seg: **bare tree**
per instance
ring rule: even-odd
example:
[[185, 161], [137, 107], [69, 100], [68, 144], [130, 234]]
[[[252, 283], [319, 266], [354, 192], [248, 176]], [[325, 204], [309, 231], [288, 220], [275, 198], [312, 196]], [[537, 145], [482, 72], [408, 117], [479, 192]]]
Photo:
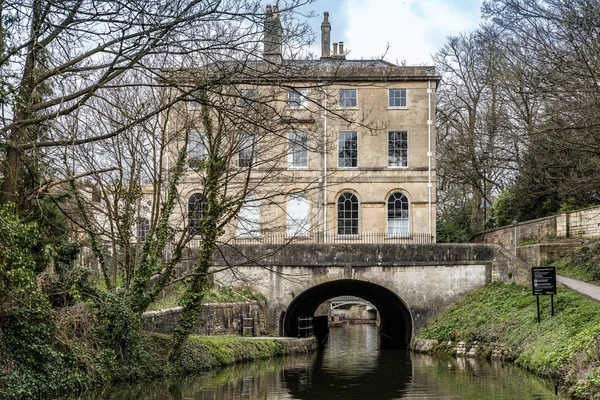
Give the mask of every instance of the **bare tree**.
[[[168, 3], [161, 0], [141, 1], [94, 1], [84, 0], [62, 1], [31, 0], [27, 1], [3, 1], [0, 5], [0, 13], [3, 17], [3, 32], [0, 45], [0, 67], [2, 71], [2, 126], [0, 130], [2, 144], [2, 188], [0, 192], [0, 203], [20, 203], [24, 193], [32, 189], [20, 187], [29, 164], [42, 162], [35, 154], [42, 155], [57, 147], [95, 142], [116, 136], [132, 126], [122, 126], [115, 130], [101, 134], [90, 131], [86, 137], [77, 136], [70, 130], [63, 130], [65, 117], [86, 111], [89, 100], [105, 98], [105, 92], [119, 86], [116, 79], [131, 71], [137, 71], [145, 80], [132, 85], [155, 85], [163, 67], [230, 59], [253, 53], [259, 42], [259, 25], [265, 14], [259, 1], [241, 3], [233, 0], [214, 0], [206, 1], [180, 0]], [[293, 0], [282, 4], [282, 8], [292, 10], [303, 2]], [[162, 109], [148, 111], [142, 119], [158, 115]], [[34, 177], [35, 184], [40, 185], [51, 177]]]
[[[299, 59], [292, 54], [283, 62], [282, 50], [269, 54], [268, 23], [261, 42], [256, 37], [258, 29], [241, 20], [242, 31], [230, 21], [220, 21], [203, 35], [217, 35], [210, 50], [182, 55], [184, 66], [156, 68], [151, 72], [134, 70], [113, 80], [111, 87], [100, 91], [81, 109], [56, 121], [55, 126], [95, 140], [75, 141], [60, 147], [63, 164], [56, 169], [66, 176], [75, 176], [79, 170], [91, 172], [92, 194], [72, 183], [79, 209], [73, 219], [88, 236], [108, 289], [116, 292], [119, 274], [123, 277], [120, 293], [136, 313], [142, 313], [164, 288], [179, 282], [185, 283], [186, 289], [180, 301], [184, 308], [175, 337], [173, 356], [177, 355], [198, 317], [206, 291], [210, 289], [214, 253], [222, 246], [230, 246], [237, 236], [252, 241], [258, 233], [255, 227], [258, 201], [268, 205], [260, 229], [262, 235], [276, 233], [286, 242], [312, 231], [314, 212], [308, 219], [294, 222], [296, 229], [290, 235], [280, 218], [291, 218], [285, 211], [285, 199], [291, 195], [305, 196], [313, 194], [317, 202], [326, 184], [322, 177], [289, 167], [293, 163], [322, 165], [321, 158], [335, 146], [324, 142], [327, 133], [322, 116], [364, 128], [366, 134], [377, 134], [384, 124], [373, 121], [367, 104], [359, 112], [337, 109], [337, 91], [329, 86], [334, 82], [370, 73], [379, 79], [394, 70], [387, 64], [373, 72], [369, 64], [360, 65], [331, 62], [324, 65], [317, 60]], [[288, 23], [280, 27], [279, 40], [303, 37], [305, 25]], [[285, 22], [293, 9], [281, 9], [281, 19]], [[153, 65], [168, 65], [163, 57], [155, 57]], [[263, 18], [273, 18], [274, 14], [260, 10]], [[186, 269], [177, 268], [183, 263], [192, 264]], [[108, 258], [103, 241], [108, 241]], [[257, 48], [264, 40], [265, 48]]]
[[[598, 43], [598, 18], [600, 10], [595, 2], [583, 0], [579, 1], [545, 0], [502, 0], [486, 2], [484, 13], [490, 23], [502, 30], [504, 41], [514, 44], [512, 52], [507, 52], [507, 57], [524, 72], [520, 81], [506, 81], [514, 87], [513, 92], [522, 98], [522, 102], [514, 102], [514, 112], [522, 116], [522, 121], [533, 121], [529, 125], [520, 127], [529, 140], [515, 190], [525, 208], [516, 205], [515, 212], [530, 217], [539, 217], [542, 213], [555, 212], [562, 204], [568, 206], [582, 206], [597, 203], [600, 198], [598, 190], [598, 117], [597, 113], [600, 91], [598, 83], [600, 47]], [[522, 83], [519, 90], [516, 83]], [[536, 206], [541, 212], [535, 212]]]
[[469, 199], [472, 212], [472, 225], [476, 228], [485, 226], [483, 206], [487, 206], [493, 195], [510, 177], [514, 172], [519, 147], [506, 129], [509, 112], [502, 82], [502, 64], [503, 53], [495, 44], [492, 31], [479, 30], [474, 32], [449, 38], [447, 43], [435, 56], [436, 66], [444, 77], [444, 83], [440, 92], [438, 127], [439, 166], [440, 188], [441, 195], [460, 192], [458, 198], [462, 201]]

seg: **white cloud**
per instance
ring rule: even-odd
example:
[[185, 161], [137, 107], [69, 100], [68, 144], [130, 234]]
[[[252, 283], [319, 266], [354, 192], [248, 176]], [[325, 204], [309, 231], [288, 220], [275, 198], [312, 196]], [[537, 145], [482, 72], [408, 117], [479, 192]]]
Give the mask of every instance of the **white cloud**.
[[[431, 55], [444, 45], [447, 35], [453, 35], [476, 28], [480, 21], [480, 0], [346, 0], [342, 6], [345, 48], [351, 52], [349, 58], [358, 59], [363, 58], [367, 59], [380, 57], [385, 51], [388, 43], [390, 47], [384, 58], [397, 63], [405, 60], [409, 64], [432, 64]], [[332, 42], [342, 40], [332, 34]]]

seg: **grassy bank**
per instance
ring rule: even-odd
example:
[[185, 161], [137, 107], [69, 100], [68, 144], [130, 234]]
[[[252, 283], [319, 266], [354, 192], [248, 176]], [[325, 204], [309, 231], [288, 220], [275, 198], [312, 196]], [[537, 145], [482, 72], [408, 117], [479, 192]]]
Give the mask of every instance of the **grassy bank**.
[[93, 349], [78, 348], [78, 351], [53, 358], [45, 368], [38, 370], [25, 370], [16, 365], [12, 368], [2, 368], [0, 378], [0, 399], [55, 398], [57, 394], [87, 389], [95, 386], [113, 383], [189, 375], [241, 362], [277, 357], [289, 354], [313, 351], [317, 344], [311, 339], [296, 340], [282, 339], [258, 339], [235, 337], [190, 337], [181, 358], [175, 362], [171, 363], [167, 361], [168, 351], [171, 345], [169, 336], [143, 333], [135, 349], [131, 350], [131, 356], [124, 361], [116, 361], [113, 354], [103, 353], [94, 353]]
[[511, 358], [516, 364], [541, 376], [551, 379], [575, 397], [583, 399], [598, 398], [600, 394], [600, 304], [586, 298], [566, 289], [560, 289], [555, 299], [555, 317], [550, 317], [550, 297], [541, 297], [542, 323], [537, 323], [536, 298], [531, 293], [530, 289], [519, 286], [496, 283], [474, 292], [419, 334], [416, 338], [434, 339], [442, 343], [437, 350], [448, 352], [447, 341], [463, 341], [470, 343], [477, 342], [485, 348], [486, 344], [501, 343], [506, 345]]
[[593, 240], [582, 245], [570, 254], [555, 261], [551, 264], [557, 268], [557, 273], [576, 279], [600, 285], [600, 240]]

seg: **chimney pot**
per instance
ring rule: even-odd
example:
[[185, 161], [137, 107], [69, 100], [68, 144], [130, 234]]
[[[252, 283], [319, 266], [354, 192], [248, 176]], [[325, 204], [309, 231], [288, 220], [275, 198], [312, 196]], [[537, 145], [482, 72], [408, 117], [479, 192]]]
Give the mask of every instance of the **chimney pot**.
[[324, 19], [321, 25], [321, 37], [322, 51], [321, 58], [330, 58], [330, 39], [331, 25], [328, 20], [329, 14], [328, 12], [324, 12]]
[[344, 55], [344, 42], [340, 41], [342, 42], [339, 42], [339, 55]]
[[282, 60], [282, 39], [283, 31], [280, 19], [278, 13], [278, 6], [271, 7], [271, 5], [266, 5], [266, 14], [264, 24], [264, 43], [263, 56], [266, 62], [270, 64], [281, 64]]
[[338, 44], [339, 43], [335, 42], [333, 44], [333, 54], [335, 57], [338, 53]]

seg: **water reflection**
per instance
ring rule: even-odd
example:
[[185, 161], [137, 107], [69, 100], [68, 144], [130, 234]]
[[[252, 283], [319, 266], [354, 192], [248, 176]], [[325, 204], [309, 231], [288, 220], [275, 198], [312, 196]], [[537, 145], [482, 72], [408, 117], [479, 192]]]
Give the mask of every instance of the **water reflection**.
[[406, 351], [380, 348], [377, 327], [370, 325], [353, 325], [331, 329], [329, 339], [323, 351], [313, 354], [239, 365], [191, 378], [127, 385], [74, 397], [87, 400], [98, 399], [157, 399], [215, 400], [228, 399], [336, 399], [484, 399], [499, 400], [532, 399], [545, 400], [563, 398], [554, 396], [553, 390], [542, 381], [529, 375], [515, 367], [497, 362], [490, 363], [472, 359], [444, 359], [411, 354]]

